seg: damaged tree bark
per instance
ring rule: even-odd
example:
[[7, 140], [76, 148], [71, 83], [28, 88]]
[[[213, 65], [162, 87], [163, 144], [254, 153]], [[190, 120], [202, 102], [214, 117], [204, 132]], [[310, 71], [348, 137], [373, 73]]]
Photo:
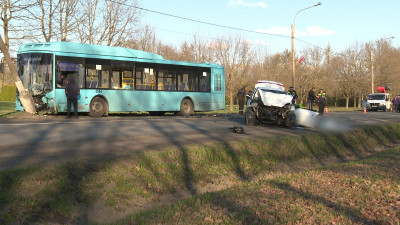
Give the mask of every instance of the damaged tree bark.
[[16, 87], [19, 93], [19, 99], [26, 112], [34, 114], [36, 113], [35, 105], [32, 97], [30, 93], [27, 89], [25, 89], [18, 75], [17, 70], [15, 66], [12, 61], [7, 48], [0, 34], [0, 49], [3, 54], [6, 61], [9, 67], [11, 73], [11, 77], [12, 77], [16, 85]]

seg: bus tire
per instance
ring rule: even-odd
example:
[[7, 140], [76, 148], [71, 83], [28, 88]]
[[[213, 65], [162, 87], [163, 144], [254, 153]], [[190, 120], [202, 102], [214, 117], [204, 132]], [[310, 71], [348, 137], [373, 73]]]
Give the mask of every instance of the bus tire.
[[166, 113], [163, 111], [149, 111], [149, 114], [152, 116], [162, 116]]
[[94, 117], [101, 117], [105, 115], [108, 111], [107, 108], [107, 104], [105, 100], [103, 98], [99, 97], [96, 97], [91, 101], [90, 106], [89, 116]]
[[188, 99], [183, 99], [180, 105], [180, 112], [177, 114], [179, 115], [187, 118], [188, 117], [195, 112], [194, 111], [194, 110], [192, 101]]

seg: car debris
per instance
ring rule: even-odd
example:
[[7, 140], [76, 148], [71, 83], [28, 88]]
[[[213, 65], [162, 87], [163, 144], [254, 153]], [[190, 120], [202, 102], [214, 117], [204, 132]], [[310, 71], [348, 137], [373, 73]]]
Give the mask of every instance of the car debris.
[[232, 129], [233, 132], [239, 134], [244, 134], [244, 128], [242, 127], [237, 127], [235, 126], [228, 129]]
[[296, 125], [305, 127], [314, 128], [318, 126], [318, 123], [320, 119], [319, 113], [315, 111], [308, 110], [308, 109], [297, 108], [295, 109], [296, 119]]

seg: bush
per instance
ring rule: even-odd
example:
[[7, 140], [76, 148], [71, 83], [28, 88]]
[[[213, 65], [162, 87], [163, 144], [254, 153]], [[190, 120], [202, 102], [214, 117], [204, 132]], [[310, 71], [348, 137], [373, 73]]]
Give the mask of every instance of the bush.
[[0, 101], [2, 101], [15, 102], [16, 94], [16, 86], [14, 85], [4, 85], [2, 89], [0, 95]]

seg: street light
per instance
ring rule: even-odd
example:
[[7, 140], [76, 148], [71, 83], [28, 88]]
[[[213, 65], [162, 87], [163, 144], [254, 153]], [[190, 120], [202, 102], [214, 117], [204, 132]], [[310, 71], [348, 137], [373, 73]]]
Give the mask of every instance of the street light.
[[[374, 94], [374, 63], [373, 65], [374, 61], [373, 49], [371, 47], [370, 53], [371, 71], [371, 93]], [[382, 41], [388, 39], [392, 39], [396, 37], [393, 36], [391, 37], [381, 39]]]
[[296, 16], [302, 11], [318, 6], [322, 5], [322, 3], [320, 2], [312, 6], [299, 10], [295, 15], [293, 24], [291, 26], [291, 38], [292, 56], [292, 85], [295, 89], [295, 61], [294, 44], [294, 40], [295, 24]]

